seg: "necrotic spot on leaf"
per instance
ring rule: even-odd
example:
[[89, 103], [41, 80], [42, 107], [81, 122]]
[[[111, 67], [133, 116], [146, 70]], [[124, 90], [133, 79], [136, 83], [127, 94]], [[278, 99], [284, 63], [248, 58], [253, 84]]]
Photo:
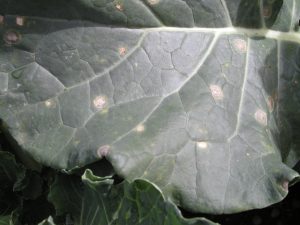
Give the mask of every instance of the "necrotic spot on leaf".
[[124, 56], [126, 53], [126, 48], [125, 47], [121, 47], [120, 46], [119, 51], [120, 56]]
[[145, 126], [141, 124], [139, 124], [136, 128], [135, 130], [139, 133], [146, 131], [145, 130]]
[[206, 149], [208, 146], [207, 142], [198, 142], [197, 145], [197, 147], [202, 149]]
[[19, 26], [24, 26], [25, 22], [25, 18], [20, 16], [17, 16], [16, 19], [16, 24]]
[[151, 5], [155, 5], [159, 3], [159, 0], [148, 0], [148, 3]]
[[16, 44], [20, 42], [21, 38], [21, 35], [16, 31], [9, 30], [11, 31], [7, 31], [4, 35], [4, 38], [3, 38], [6, 43], [10, 45]]
[[211, 93], [214, 99], [217, 100], [222, 100], [224, 96], [223, 92], [220, 86], [216, 85], [210, 85], [210, 87]]
[[101, 146], [97, 151], [97, 155], [101, 158], [106, 157], [108, 155], [110, 148], [110, 146], [108, 145], [103, 145], [105, 146]]
[[233, 47], [239, 52], [243, 53], [247, 52], [247, 42], [245, 40], [241, 39], [235, 39], [233, 42]]
[[46, 102], [45, 100], [45, 106], [49, 108], [54, 106], [55, 103], [51, 100], [47, 100]]
[[258, 109], [255, 113], [255, 117], [256, 121], [260, 123], [261, 125], [266, 126], [267, 124], [267, 116], [266, 112], [265, 112], [260, 109]]
[[283, 189], [287, 192], [288, 192], [289, 184], [289, 182], [288, 181], [284, 181], [282, 184]]
[[95, 107], [96, 108], [101, 110], [102, 109], [105, 107], [107, 102], [106, 97], [102, 96], [97, 96], [93, 101], [93, 103]]
[[119, 3], [118, 2], [115, 6], [117, 10], [122, 11], [123, 11], [123, 6]]
[[273, 112], [274, 108], [274, 100], [272, 96], [269, 96], [267, 102], [268, 107], [270, 112]]

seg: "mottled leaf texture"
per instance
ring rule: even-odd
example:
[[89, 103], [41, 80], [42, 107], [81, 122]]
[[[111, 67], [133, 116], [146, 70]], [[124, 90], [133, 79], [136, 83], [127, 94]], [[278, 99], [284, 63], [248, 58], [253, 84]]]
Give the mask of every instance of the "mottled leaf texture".
[[106, 178], [101, 178], [93, 175], [90, 170], [87, 170], [83, 176], [83, 181], [85, 185], [84, 195], [82, 204], [81, 215], [77, 224], [82, 225], [150, 225], [154, 224], [175, 225], [218, 225], [202, 218], [186, 219], [182, 217], [180, 212], [175, 205], [168, 201], [164, 200], [160, 191], [152, 184], [144, 180], [137, 180], [132, 183], [124, 182], [117, 185], [113, 185], [113, 180]]
[[298, 28], [300, 0], [211, 0], [207, 1], [191, 0], [100, 0], [54, 1], [0, 0], [0, 33], [2, 37], [0, 53], [0, 116], [8, 133], [14, 138], [23, 151], [29, 154], [39, 163], [59, 169], [71, 169], [84, 166], [105, 157], [110, 161], [118, 174], [130, 181], [140, 178], [147, 179], [159, 187], [167, 198], [191, 211], [218, 214], [235, 212], [264, 207], [279, 201], [287, 194], [289, 184], [294, 182], [299, 175], [289, 167], [299, 162], [299, 115], [300, 72], [299, 65], [300, 39]]

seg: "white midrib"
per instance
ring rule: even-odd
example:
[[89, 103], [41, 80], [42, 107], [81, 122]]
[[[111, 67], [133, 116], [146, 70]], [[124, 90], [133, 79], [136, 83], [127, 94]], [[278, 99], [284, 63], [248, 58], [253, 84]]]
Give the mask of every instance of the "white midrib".
[[300, 43], [300, 32], [284, 32], [267, 29], [254, 29], [238, 28], [234, 27], [220, 28], [189, 28], [167, 27], [160, 27], [158, 28], [148, 28], [140, 29], [138, 30], [142, 30], [146, 32], [164, 32], [162, 31], [169, 32], [182, 32], [189, 33], [193, 32], [212, 33], [218, 35], [223, 35], [234, 34], [245, 35], [251, 38], [252, 37], [260, 37], [274, 39], [282, 41], [288, 41]]
[[238, 133], [238, 131], [240, 127], [241, 113], [244, 100], [244, 94], [245, 92], [248, 75], [248, 65], [249, 65], [250, 43], [251, 43], [249, 39], [248, 41], [247, 48], [248, 50], [245, 61], [245, 69], [243, 81], [241, 89], [241, 96], [238, 108], [237, 115], [237, 120], [235, 129], [233, 133], [227, 140], [229, 143]]
[[224, 8], [225, 12], [226, 19], [229, 26], [232, 26], [232, 23], [230, 15], [226, 2], [223, 0], [221, 0], [221, 3]]
[[292, 30], [294, 26], [293, 20], [294, 22], [296, 18], [295, 19], [296, 11], [296, 0], [293, 1], [291, 16], [292, 15], [290, 27], [290, 30]]

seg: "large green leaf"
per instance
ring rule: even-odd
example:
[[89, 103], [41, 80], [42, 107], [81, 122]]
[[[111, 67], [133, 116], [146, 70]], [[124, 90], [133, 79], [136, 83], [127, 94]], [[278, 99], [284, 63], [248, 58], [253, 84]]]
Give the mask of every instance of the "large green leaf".
[[[87, 170], [82, 177], [84, 185], [84, 190], [79, 185], [77, 179], [63, 179], [61, 176], [57, 178], [51, 189], [49, 196], [51, 201], [55, 206], [58, 214], [65, 213], [69, 213], [73, 216], [76, 225], [147, 225], [157, 224], [172, 225], [212, 225], [215, 224], [203, 218], [188, 219], [184, 219], [180, 212], [174, 204], [164, 199], [160, 191], [154, 185], [147, 181], [143, 180], [137, 180], [131, 183], [125, 181], [117, 185], [113, 185], [113, 180], [108, 177], [99, 177], [94, 175], [91, 170]], [[61, 189], [61, 193], [57, 192]]]
[[83, 191], [84, 191], [80, 177], [75, 176], [65, 175], [60, 174], [56, 176], [55, 180], [51, 186], [50, 189], [48, 197], [49, 202], [50, 202], [54, 205], [56, 212], [56, 216], [60, 216], [71, 212], [74, 217], [79, 217], [81, 213], [81, 206], [83, 195]]
[[[3, 38], [0, 55], [0, 117], [6, 125], [6, 129], [22, 148], [40, 163], [56, 168], [67, 169], [84, 166], [105, 156], [110, 160], [117, 172], [128, 180], [144, 178], [158, 185], [166, 196], [186, 209], [211, 213], [228, 213], [263, 207], [281, 200], [287, 194], [288, 186], [298, 175], [281, 161], [287, 161], [290, 166], [299, 160], [296, 140], [300, 133], [292, 123], [298, 120], [299, 111], [294, 111], [293, 104], [299, 102], [299, 58], [300, 36], [295, 26], [299, 16], [300, 0], [274, 1], [233, 0], [213, 1], [152, 0], [146, 1], [116, 1], [86, 0], [37, 3], [16, 1], [1, 1], [3, 14], [1, 34]], [[292, 84], [295, 92], [286, 91]], [[48, 9], [43, 19], [44, 8]]]
[[6, 215], [0, 215], [0, 225], [20, 225], [20, 224], [18, 220], [18, 215], [19, 211], [17, 210], [13, 211], [10, 214]]

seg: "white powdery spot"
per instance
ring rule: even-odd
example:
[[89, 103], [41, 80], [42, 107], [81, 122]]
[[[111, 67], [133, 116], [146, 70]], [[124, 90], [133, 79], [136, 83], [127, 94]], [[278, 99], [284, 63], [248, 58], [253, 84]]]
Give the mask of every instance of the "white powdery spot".
[[243, 39], [236, 39], [233, 41], [233, 45], [234, 49], [241, 53], [246, 53], [247, 51], [247, 41]]
[[45, 101], [45, 106], [48, 108], [50, 108], [54, 106], [55, 104], [53, 100], [49, 100]]
[[222, 100], [224, 97], [224, 95], [222, 90], [220, 86], [216, 85], [210, 85], [210, 90], [212, 95], [215, 100]]
[[145, 126], [142, 124], [140, 124], [135, 128], [136, 132], [140, 133], [145, 131]]
[[150, 5], [154, 5], [158, 4], [160, 0], [147, 0], [147, 1]]
[[287, 192], [288, 192], [289, 186], [289, 182], [288, 181], [284, 181], [282, 184], [283, 189]]
[[120, 56], [124, 56], [125, 55], [127, 51], [125, 47], [121, 47], [120, 46], [119, 51]]
[[102, 96], [97, 96], [93, 101], [94, 107], [101, 110], [102, 109], [105, 107], [107, 102], [106, 97]]
[[201, 149], [206, 149], [208, 146], [207, 142], [197, 142], [197, 147]]
[[17, 16], [16, 19], [16, 24], [19, 26], [24, 26], [25, 22], [25, 18], [20, 16]]
[[99, 158], [102, 158], [107, 156], [109, 152], [110, 148], [110, 146], [108, 145], [103, 145], [105, 146], [101, 146], [97, 151], [97, 154]]
[[20, 41], [21, 37], [21, 35], [15, 31], [7, 31], [4, 35], [4, 41], [8, 44], [16, 44]]
[[262, 111], [264, 110], [258, 109], [255, 113], [255, 118], [257, 122], [264, 126], [266, 126], [268, 122], [268, 120], [266, 112]]

